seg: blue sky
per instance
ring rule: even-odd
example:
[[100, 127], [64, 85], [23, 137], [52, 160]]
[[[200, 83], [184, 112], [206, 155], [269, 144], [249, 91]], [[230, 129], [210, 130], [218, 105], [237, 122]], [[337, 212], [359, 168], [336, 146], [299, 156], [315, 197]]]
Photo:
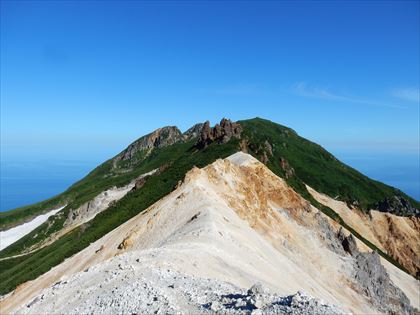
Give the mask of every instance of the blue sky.
[[309, 1], [305, 2], [269, 1], [164, 2], [128, 1], [1, 1], [1, 156], [3, 161], [17, 159], [55, 159], [104, 160], [114, 155], [139, 136], [165, 125], [178, 125], [183, 131], [194, 123], [209, 119], [213, 123], [225, 116], [235, 120], [260, 116], [286, 125], [334, 152], [371, 152], [381, 154], [419, 154], [419, 36], [419, 1]]

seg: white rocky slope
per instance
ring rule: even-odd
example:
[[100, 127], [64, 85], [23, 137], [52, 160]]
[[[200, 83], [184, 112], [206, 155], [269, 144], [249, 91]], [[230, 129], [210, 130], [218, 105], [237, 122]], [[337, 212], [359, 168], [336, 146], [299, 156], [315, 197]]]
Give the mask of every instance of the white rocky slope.
[[9, 229], [5, 231], [0, 231], [0, 250], [2, 250], [18, 240], [31, 232], [39, 226], [48, 220], [49, 217], [55, 214], [65, 207], [60, 207], [60, 208], [52, 210], [44, 214], [39, 215], [30, 221]]
[[65, 232], [93, 219], [96, 215], [105, 210], [113, 203], [121, 199], [130, 191], [135, 187], [137, 181], [152, 175], [156, 173], [159, 169], [155, 169], [147, 173], [142, 174], [132, 181], [126, 185], [121, 187], [113, 187], [107, 190], [100, 193], [96, 197], [80, 206], [78, 209], [71, 210], [64, 224], [64, 228], [61, 234], [65, 234]]
[[[211, 312], [248, 313], [252, 311], [275, 312], [288, 314], [353, 312], [359, 314], [375, 314], [389, 309], [378, 309], [377, 298], [370, 288], [383, 283], [389, 286], [386, 273], [376, 265], [374, 274], [380, 269], [380, 282], [369, 276], [369, 263], [381, 264], [367, 254], [352, 256], [344, 251], [336, 235], [337, 225], [309, 204], [262, 164], [247, 154], [238, 153], [224, 160], [219, 160], [203, 169], [193, 169], [187, 175], [182, 185], [145, 211], [128, 221], [82, 251], [35, 280], [22, 285], [12, 293], [2, 299], [0, 307], [2, 313], [139, 313], [207, 313]], [[416, 290], [418, 282], [411, 277], [401, 277], [405, 290]], [[262, 283], [264, 289], [245, 291], [256, 282]], [[304, 291], [318, 300], [304, 296], [297, 291]], [[412, 297], [411, 304], [418, 308], [420, 303]], [[406, 307], [398, 310], [409, 313]], [[393, 269], [395, 275], [403, 272]], [[337, 305], [342, 311], [332, 306]]]
[[[91, 200], [83, 204], [79, 207], [75, 209], [70, 209], [62, 229], [59, 230], [48, 237], [41, 242], [30, 247], [20, 254], [13, 256], [0, 259], [3, 260], [19, 256], [22, 256], [46, 246], [52, 243], [65, 234], [79, 226], [93, 219], [96, 215], [105, 210], [113, 203], [117, 202], [136, 186], [137, 181], [152, 175], [158, 172], [158, 168], [144, 174], [142, 174], [124, 186], [120, 187], [112, 187], [100, 193]], [[5, 231], [0, 233], [0, 250], [1, 250], [28, 234], [47, 220], [51, 216], [56, 214], [61, 215], [60, 211], [66, 207], [64, 206], [37, 217], [31, 221]]]

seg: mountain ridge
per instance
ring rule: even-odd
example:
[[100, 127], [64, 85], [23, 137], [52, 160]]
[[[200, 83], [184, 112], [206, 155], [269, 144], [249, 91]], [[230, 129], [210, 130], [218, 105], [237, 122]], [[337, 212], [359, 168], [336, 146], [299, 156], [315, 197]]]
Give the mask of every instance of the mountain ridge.
[[[341, 241], [351, 239], [336, 223], [310, 204], [263, 164], [248, 154], [238, 152], [224, 159], [219, 159], [203, 168], [193, 167], [176, 189], [146, 209], [36, 280], [23, 285], [12, 295], [0, 302], [2, 309], [19, 313], [42, 313], [51, 308], [79, 313], [93, 306], [97, 312], [114, 313], [122, 309], [133, 314], [134, 308], [145, 310], [153, 306], [162, 310], [173, 307], [181, 313], [206, 313], [207, 305], [210, 313], [229, 311], [240, 314], [248, 309], [264, 309], [269, 313], [274, 312], [278, 303], [269, 297], [253, 297], [247, 303], [243, 293], [233, 300], [211, 295], [191, 300], [187, 297], [201, 292], [192, 283], [185, 287], [187, 298], [183, 295], [175, 297], [186, 303], [175, 303], [171, 297], [185, 283], [178, 278], [189, 279], [199, 283], [208, 279], [230, 283], [240, 288], [247, 288], [256, 282], [262, 282], [265, 287], [281, 295], [289, 295], [300, 289], [325, 302], [319, 302], [318, 305], [340, 305], [344, 310], [359, 313], [374, 313], [375, 309], [392, 310], [398, 313], [410, 314], [410, 300], [418, 307], [415, 297], [405, 288], [409, 298], [391, 283], [402, 284], [395, 276], [395, 267], [381, 266], [380, 257], [353, 239], [352, 251], [348, 251]], [[153, 282], [154, 292], [143, 295], [154, 275], [166, 279], [164, 284]], [[235, 296], [235, 291], [227, 291], [224, 296]], [[384, 287], [380, 291], [373, 290], [379, 283]], [[406, 283], [411, 289], [415, 283], [413, 279]], [[257, 290], [258, 286], [253, 286], [250, 290]], [[354, 285], [345, 285], [347, 280]], [[141, 299], [132, 299], [139, 294]], [[260, 285], [260, 294], [264, 291]]]
[[[183, 133], [175, 126], [168, 126], [159, 128], [148, 134], [137, 139], [112, 159], [114, 169], [119, 162], [130, 160], [135, 164], [141, 162], [152, 150], [162, 148], [180, 142], [190, 141], [197, 138], [198, 144], [208, 141], [209, 135], [203, 140], [202, 131], [203, 127], [211, 129], [211, 132], [223, 132], [224, 128], [223, 123], [233, 124], [230, 120], [223, 118], [220, 123], [211, 128], [208, 121], [204, 123], [197, 123]], [[369, 181], [378, 183], [381, 185], [393, 188], [397, 195], [385, 196], [382, 200], [378, 200], [375, 204], [370, 204], [371, 207], [375, 206], [384, 212], [396, 213], [399, 215], [420, 215], [420, 203], [399, 190], [374, 180], [369, 179]], [[262, 118], [257, 117], [252, 119], [241, 121], [239, 123], [254, 123], [265, 125], [269, 124], [281, 128], [281, 132], [290, 133], [306, 141], [312, 145], [317, 146], [319, 150], [326, 152], [329, 159], [338, 161], [335, 157], [319, 145], [300, 137], [293, 129], [277, 124]], [[255, 155], [264, 162], [268, 162], [268, 155], [272, 155], [272, 147], [267, 140], [264, 143], [265, 147], [256, 147], [254, 143], [251, 143], [250, 153]], [[46, 205], [44, 201], [33, 205], [11, 210], [0, 213], [0, 230], [14, 225], [7, 225], [9, 214], [41, 204], [44, 209]], [[248, 150], [247, 138], [242, 140], [241, 149]], [[356, 206], [368, 207], [368, 205], [358, 205], [358, 200], [353, 200]], [[288, 161], [282, 157], [282, 164], [289, 165]], [[95, 169], [94, 171], [110, 162], [108, 160]], [[55, 198], [46, 200], [52, 203], [57, 200]], [[135, 153], [139, 153], [139, 157], [134, 157]], [[362, 174], [361, 175], [366, 178], [368, 177]], [[328, 190], [326, 193], [331, 194]], [[315, 187], [318, 185], [310, 185]], [[411, 206], [413, 202], [415, 206]], [[286, 176], [286, 173], [281, 175]], [[237, 135], [235, 137], [241, 137]]]
[[[83, 179], [73, 185], [64, 193], [43, 203], [28, 208], [34, 214], [39, 214], [52, 207], [67, 204], [65, 208], [34, 231], [0, 252], [1, 279], [7, 279], [0, 287], [0, 292], [8, 292], [18, 284], [36, 277], [82, 249], [172, 191], [193, 166], [203, 167], [219, 158], [224, 158], [240, 150], [248, 152], [265, 164], [312, 204], [348, 229], [371, 248], [377, 250], [384, 257], [402, 269], [404, 262], [397, 256], [391, 256], [351, 227], [332, 209], [321, 204], [311, 196], [305, 185], [307, 184], [318, 191], [332, 197], [339, 195], [341, 200], [351, 207], [357, 207], [368, 213], [370, 206], [396, 194], [414, 204], [414, 212], [419, 209], [418, 203], [396, 189], [369, 179], [362, 174], [343, 164], [320, 146], [300, 137], [291, 129], [260, 118], [236, 122], [241, 126], [241, 132], [234, 132], [231, 121], [223, 120], [210, 130], [209, 124], [197, 124], [189, 129], [183, 134], [175, 127], [162, 128], [136, 140], [130, 150], [126, 151], [131, 145], [116, 156], [97, 167]], [[162, 170], [145, 179], [140, 185], [140, 189], [128, 191], [122, 198], [101, 211], [91, 220], [73, 228], [52, 243], [44, 247], [38, 247], [44, 240], [63, 228], [65, 222], [79, 207], [95, 198], [101, 193], [113, 187], [123, 187], [142, 175], [157, 169]], [[2, 229], [7, 225], [7, 215], [0, 215]], [[125, 151], [133, 159], [123, 160], [117, 157], [125, 156]], [[38, 265], [36, 272], [30, 267], [35, 261]], [[18, 210], [15, 222], [19, 222], [21, 214]], [[27, 255], [14, 258], [9, 257], [23, 253]], [[203, 136], [206, 144], [202, 145]], [[406, 211], [403, 215], [411, 215]]]

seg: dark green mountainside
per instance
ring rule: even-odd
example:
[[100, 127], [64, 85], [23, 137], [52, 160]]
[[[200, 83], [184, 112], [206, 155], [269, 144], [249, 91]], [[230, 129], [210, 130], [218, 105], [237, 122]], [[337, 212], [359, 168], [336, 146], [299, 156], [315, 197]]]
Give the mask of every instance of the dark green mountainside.
[[[390, 261], [400, 267], [395, 261], [355, 232], [332, 210], [317, 203], [307, 191], [305, 183], [320, 192], [364, 210], [377, 209], [404, 216], [413, 215], [418, 216], [420, 212], [420, 203], [399, 190], [369, 178], [342, 163], [320, 146], [301, 137], [291, 129], [263, 119], [257, 118], [233, 123], [225, 119], [211, 129], [208, 122], [195, 125], [183, 134], [175, 127], [166, 127], [140, 138], [119, 154], [96, 168], [84, 178], [59, 195], [38, 204], [0, 213], [0, 229], [4, 230], [19, 224], [51, 209], [66, 205], [64, 209], [52, 217], [45, 223], [24, 237], [0, 252], [0, 295], [9, 292], [21, 283], [39, 276], [68, 257], [73, 255], [171, 192], [193, 166], [204, 167], [219, 158], [224, 158], [240, 150], [246, 151], [265, 163], [272, 171], [284, 179], [300, 194], [325, 213], [353, 232], [353, 234]], [[148, 177], [142, 187], [131, 191], [104, 211], [96, 215], [94, 219], [77, 227], [49, 245], [36, 250], [36, 246], [55, 232], [61, 229], [71, 210], [79, 207], [105, 190], [115, 186], [119, 187], [128, 184], [140, 175], [155, 169], [160, 169], [155, 175]], [[26, 254], [11, 258], [22, 253]], [[35, 249], [28, 253], [28, 249]]]
[[[298, 190], [302, 195], [306, 195], [306, 190], [301, 185], [306, 184], [318, 191], [366, 211], [372, 209], [376, 209], [402, 216], [420, 215], [420, 203], [399, 190], [392, 187], [371, 179], [341, 162], [319, 145], [298, 136], [294, 130], [263, 119], [256, 118], [239, 122], [244, 128], [243, 138], [247, 141], [250, 152], [265, 163], [273, 172], [284, 178]], [[399, 207], [392, 203], [393, 198], [401, 201]]]

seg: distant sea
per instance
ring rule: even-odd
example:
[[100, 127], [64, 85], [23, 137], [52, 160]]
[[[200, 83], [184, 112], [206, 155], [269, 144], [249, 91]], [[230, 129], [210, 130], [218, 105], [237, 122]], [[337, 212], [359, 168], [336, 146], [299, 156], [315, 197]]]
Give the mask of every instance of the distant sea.
[[1, 161], [0, 204], [0, 211], [5, 211], [38, 202], [54, 196], [62, 192], [77, 181], [84, 177], [91, 170], [101, 162], [95, 161], [54, 161], [40, 160], [38, 161]]
[[339, 160], [352, 167], [371, 178], [382, 182], [397, 188], [401, 190], [418, 201], [420, 201], [420, 155], [415, 154], [407, 155], [409, 154], [403, 155], [397, 153], [391, 154], [354, 154], [334, 152], [333, 153]]
[[[91, 170], [101, 163], [98, 161], [54, 161], [40, 160], [35, 162], [21, 161], [2, 161], [0, 165], [1, 169], [1, 178], [0, 211], [5, 211], [44, 200], [62, 192], [78, 180], [84, 177]], [[340, 160], [372, 178], [396, 187], [400, 189], [417, 200], [420, 200], [420, 158], [418, 155], [374, 154], [367, 155], [363, 154], [333, 152]]]

